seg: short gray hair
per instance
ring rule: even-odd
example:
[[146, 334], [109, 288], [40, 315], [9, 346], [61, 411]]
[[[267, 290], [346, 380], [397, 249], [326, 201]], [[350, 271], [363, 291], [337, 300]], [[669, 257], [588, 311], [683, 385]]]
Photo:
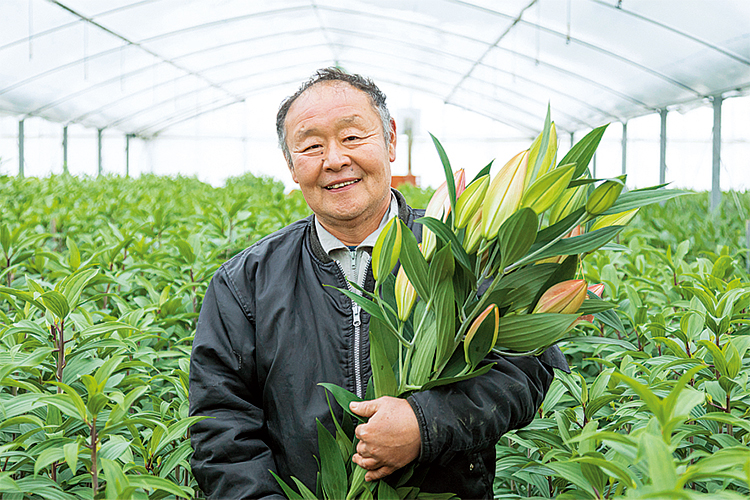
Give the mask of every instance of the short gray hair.
[[276, 128], [279, 144], [290, 169], [293, 169], [291, 153], [286, 142], [286, 135], [285, 122], [289, 109], [296, 99], [311, 87], [318, 84], [328, 82], [343, 82], [367, 94], [374, 109], [380, 117], [382, 124], [386, 145], [391, 142], [391, 116], [386, 104], [386, 96], [375, 84], [372, 80], [357, 74], [350, 74], [337, 67], [329, 67], [317, 70], [313, 76], [301, 85], [297, 92], [283, 101], [280, 106], [276, 120]]

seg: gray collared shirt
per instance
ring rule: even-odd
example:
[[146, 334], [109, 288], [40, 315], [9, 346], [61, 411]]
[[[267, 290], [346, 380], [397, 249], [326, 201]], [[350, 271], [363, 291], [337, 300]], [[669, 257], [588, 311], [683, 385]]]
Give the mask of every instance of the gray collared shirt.
[[359, 286], [363, 286], [367, 268], [371, 258], [372, 250], [382, 229], [390, 219], [398, 215], [398, 202], [392, 193], [389, 208], [383, 217], [378, 228], [354, 249], [350, 249], [322, 226], [315, 216], [315, 224], [318, 236], [322, 247], [327, 254], [341, 266], [347, 280], [357, 283]]

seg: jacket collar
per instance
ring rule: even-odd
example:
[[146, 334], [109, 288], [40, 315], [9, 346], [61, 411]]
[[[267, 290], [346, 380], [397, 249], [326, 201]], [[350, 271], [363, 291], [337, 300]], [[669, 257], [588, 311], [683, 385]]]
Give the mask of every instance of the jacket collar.
[[[308, 227], [307, 234], [309, 239], [311, 251], [315, 257], [324, 263], [334, 262], [325, 251], [321, 243], [315, 227], [314, 216], [312, 215], [307, 218], [308, 222]], [[412, 209], [408, 206], [404, 197], [397, 189], [390, 188], [395, 197], [398, 205], [398, 217], [410, 227], [414, 217]]]

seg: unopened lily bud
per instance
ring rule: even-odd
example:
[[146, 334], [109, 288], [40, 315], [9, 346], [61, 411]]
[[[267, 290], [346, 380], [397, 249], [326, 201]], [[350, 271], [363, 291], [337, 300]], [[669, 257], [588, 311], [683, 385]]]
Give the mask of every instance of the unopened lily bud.
[[395, 295], [399, 321], [405, 321], [408, 319], [417, 297], [417, 294], [413, 286], [406, 275], [403, 267], [400, 267], [395, 280]]
[[552, 207], [549, 214], [549, 225], [552, 225], [560, 221], [585, 204], [585, 199], [587, 191], [587, 185], [581, 185], [576, 187], [566, 189]]
[[575, 171], [576, 164], [567, 164], [559, 167], [547, 173], [540, 177], [528, 188], [524, 194], [520, 206], [532, 208], [538, 214], [540, 214], [555, 204], [567, 188]]
[[620, 176], [617, 180], [610, 180], [606, 181], [597, 187], [590, 195], [586, 203], [586, 212], [591, 215], [595, 216], [600, 214], [612, 207], [622, 191], [624, 187], [624, 176]]
[[591, 228], [591, 231], [611, 226], [623, 226], [628, 224], [636, 214], [639, 208], [635, 208], [624, 212], [599, 217], [594, 223]]
[[[499, 326], [499, 310], [497, 305], [493, 303], [477, 316], [471, 325], [465, 337], [464, 344], [465, 358], [467, 363], [471, 363], [469, 352], [470, 345], [480, 327], [486, 321], [493, 321], [494, 329], [494, 334], [490, 346], [494, 346], [497, 341]], [[490, 316], [493, 313], [494, 311], [494, 315]]]
[[556, 127], [554, 122], [551, 123], [548, 146], [544, 157], [535, 178], [531, 178], [533, 174], [533, 169], [536, 164], [537, 158], [541, 149], [541, 141], [543, 136], [543, 132], [539, 134], [533, 142], [529, 149], [529, 168], [526, 175], [525, 186], [529, 186], [538, 178], [542, 176], [549, 171], [552, 165], [554, 165], [557, 151], [557, 140]]
[[463, 242], [463, 246], [467, 254], [473, 254], [477, 249], [482, 239], [482, 211], [478, 209], [467, 225]]
[[[606, 286], [602, 283], [592, 285], [588, 286], [588, 290], [596, 295], [601, 298], [605, 287]], [[577, 321], [582, 321], [593, 322], [594, 318], [593, 313], [588, 315], [583, 315], [579, 317]]]
[[541, 297], [534, 310], [533, 313], [552, 313], [573, 314], [579, 309], [586, 297], [587, 284], [585, 280], [567, 280], [550, 287]]
[[482, 207], [483, 235], [487, 240], [493, 239], [497, 234], [502, 223], [519, 207], [523, 193], [524, 180], [528, 166], [528, 151], [524, 151], [511, 159], [498, 173], [490, 184]]
[[[447, 182], [444, 182], [434, 193], [427, 206], [425, 213], [425, 217], [431, 217], [445, 222], [451, 209]], [[427, 260], [430, 260], [436, 247], [436, 235], [424, 226], [422, 239], [423, 243], [423, 254]], [[456, 188], [457, 197], [461, 195], [465, 189], [465, 173], [464, 169], [460, 169], [454, 173], [454, 184]]]
[[455, 219], [455, 227], [459, 229], [466, 226], [475, 213], [479, 210], [484, 199], [489, 183], [489, 175], [484, 175], [473, 182], [466, 188], [461, 196], [457, 199]]
[[401, 224], [398, 218], [394, 216], [386, 225], [382, 230], [373, 248], [372, 255], [372, 264], [373, 275], [376, 281], [384, 276], [393, 269], [398, 261], [401, 248], [402, 234]]

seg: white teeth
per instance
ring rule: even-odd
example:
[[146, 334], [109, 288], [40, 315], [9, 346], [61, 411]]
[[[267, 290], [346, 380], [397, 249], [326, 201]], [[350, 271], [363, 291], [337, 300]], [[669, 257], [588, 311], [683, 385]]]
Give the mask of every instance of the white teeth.
[[354, 180], [350, 181], [334, 184], [326, 187], [326, 189], [335, 189], [343, 187], [354, 183], [358, 181], [357, 180]]

